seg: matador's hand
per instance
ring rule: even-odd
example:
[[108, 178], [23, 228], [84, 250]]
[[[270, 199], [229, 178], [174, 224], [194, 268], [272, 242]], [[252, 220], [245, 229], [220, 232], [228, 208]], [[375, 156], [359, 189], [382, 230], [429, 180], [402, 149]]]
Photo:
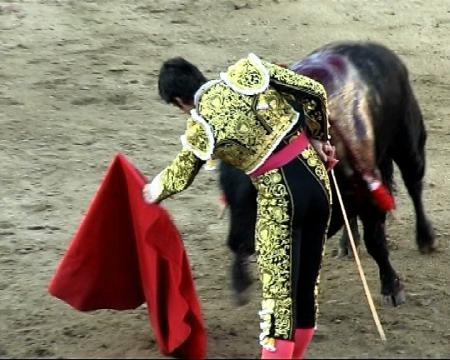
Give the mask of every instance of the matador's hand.
[[328, 157], [325, 151], [325, 149], [326, 143], [322, 141], [315, 139], [310, 139], [310, 142], [312, 146], [313, 146], [317, 153], [324, 163], [326, 163]]
[[[159, 181], [153, 181], [155, 182], [148, 183], [144, 186], [142, 191], [145, 202], [151, 204], [159, 204], [161, 200], [157, 200], [159, 195], [161, 192]], [[175, 199], [176, 197], [177, 196], [173, 195], [168, 198], [172, 199]]]
[[146, 202], [150, 204], [154, 203], [155, 201], [154, 189], [152, 187], [152, 183], [147, 183], [143, 188], [142, 194], [143, 192], [143, 197], [145, 201]]
[[327, 169], [327, 171], [329, 171], [334, 168], [334, 166], [339, 162], [336, 158], [335, 146], [331, 145], [329, 141], [326, 142], [314, 139], [310, 139], [310, 141], [312, 145], [318, 154], [319, 156], [325, 164]]
[[336, 157], [336, 148], [328, 142], [326, 143], [324, 147], [324, 151], [327, 156], [326, 166], [327, 170], [328, 171], [332, 170], [337, 164], [339, 161]]

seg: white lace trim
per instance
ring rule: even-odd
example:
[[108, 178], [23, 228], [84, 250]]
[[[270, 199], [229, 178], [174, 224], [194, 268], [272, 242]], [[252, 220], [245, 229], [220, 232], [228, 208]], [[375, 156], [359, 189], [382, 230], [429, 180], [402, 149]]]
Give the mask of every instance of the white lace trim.
[[261, 309], [258, 313], [258, 314], [261, 318], [261, 316], [269, 315], [273, 314], [273, 311], [272, 310], [264, 309], [262, 311]]
[[[198, 149], [191, 145], [187, 140], [186, 136], [185, 135], [181, 135], [180, 138], [183, 149], [183, 150], [187, 150], [192, 152], [194, 153], [196, 157], [200, 158], [201, 160], [205, 160], [201, 158], [205, 156], [205, 154]], [[211, 158], [209, 158], [204, 161], [207, 161]]]
[[275, 341], [274, 339], [269, 337], [268, 335], [260, 334], [259, 339], [259, 344], [266, 350], [271, 352], [275, 352], [277, 350], [275, 346]]
[[295, 121], [293, 121], [289, 127], [283, 133], [272, 146], [266, 154], [256, 166], [255, 166], [250, 170], [246, 172], [247, 176], [253, 172], [261, 166], [273, 152], [283, 139], [292, 129], [297, 123], [299, 118], [300, 114], [294, 110], [293, 110], [295, 114]]
[[254, 89], [242, 89], [235, 86], [230, 80], [227, 73], [221, 72], [220, 77], [226, 84], [228, 86], [234, 91], [245, 95], [249, 95], [249, 96], [264, 92], [268, 88], [270, 81], [270, 76], [269, 71], [263, 64], [260, 58], [258, 58], [255, 54], [251, 53], [247, 57], [251, 64], [255, 66], [259, 70], [261, 71], [264, 77], [264, 81], [262, 85], [258, 88]]
[[262, 332], [261, 334], [260, 332], [259, 339], [262, 342], [268, 337], [269, 333], [267, 332]]
[[262, 347], [266, 350], [270, 352], [276, 352], [277, 349], [274, 346], [260, 342], [260, 345], [262, 345]]
[[192, 151], [199, 158], [204, 161], [206, 161], [210, 159], [213, 153], [215, 145], [214, 135], [208, 123], [199, 115], [194, 108], [190, 113], [193, 120], [202, 126], [207, 136], [208, 140], [208, 148], [206, 152], [201, 151], [190, 144], [184, 135], [180, 137], [183, 147], [184, 147]]
[[194, 104], [196, 108], [197, 108], [200, 98], [209, 88], [218, 83], [222, 81], [223, 80], [210, 80], [202, 85], [196, 92], [194, 95]]
[[192, 146], [188, 143], [186, 136], [186, 134], [185, 136], [184, 134], [180, 136], [180, 141], [182, 145], [183, 150], [192, 150]]

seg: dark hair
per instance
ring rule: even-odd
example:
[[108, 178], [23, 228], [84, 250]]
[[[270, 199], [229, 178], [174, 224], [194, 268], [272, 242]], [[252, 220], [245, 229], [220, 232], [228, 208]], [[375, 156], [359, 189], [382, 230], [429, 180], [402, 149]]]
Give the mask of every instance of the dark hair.
[[179, 97], [185, 104], [192, 104], [194, 101], [194, 96], [196, 92], [207, 80], [197, 67], [181, 57], [175, 57], [164, 62], [159, 72], [158, 87], [160, 97], [167, 103], [175, 103], [175, 97]]

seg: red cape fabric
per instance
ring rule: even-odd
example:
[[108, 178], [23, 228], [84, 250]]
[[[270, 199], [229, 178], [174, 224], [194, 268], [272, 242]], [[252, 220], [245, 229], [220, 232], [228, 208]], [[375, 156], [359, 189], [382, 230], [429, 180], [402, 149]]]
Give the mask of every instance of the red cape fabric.
[[136, 308], [146, 301], [151, 325], [161, 352], [166, 355], [185, 358], [202, 359], [206, 358], [206, 333], [187, 258], [180, 235], [167, 212], [161, 206], [145, 204], [141, 193], [146, 180], [126, 159], [123, 155], [119, 154], [113, 160], [76, 233], [49, 284], [49, 291], [51, 295], [60, 299], [79, 311], [89, 311], [101, 309], [127, 310]]

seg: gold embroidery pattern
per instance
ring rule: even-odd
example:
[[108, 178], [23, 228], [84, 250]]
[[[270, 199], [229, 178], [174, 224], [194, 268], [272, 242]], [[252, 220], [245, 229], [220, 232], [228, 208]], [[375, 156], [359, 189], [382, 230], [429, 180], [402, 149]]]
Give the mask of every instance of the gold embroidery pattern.
[[[303, 106], [305, 117], [306, 126], [308, 127], [310, 135], [314, 138], [320, 139], [323, 137], [322, 130], [322, 124], [324, 124], [324, 120], [320, 109], [317, 105], [317, 101], [310, 99], [303, 99], [301, 102]], [[329, 130], [329, 124], [327, 124]]]
[[276, 128], [279, 122], [288, 123], [292, 123], [295, 116], [296, 116], [290, 104], [286, 100], [286, 99], [273, 89], [268, 89], [267, 91], [257, 96], [255, 100], [255, 109], [257, 118], [264, 124], [266, 128], [271, 129]]
[[[261, 345], [271, 347], [273, 342], [273, 338], [290, 339], [292, 328], [292, 313], [293, 300], [291, 296], [291, 240], [292, 242], [290, 211], [290, 200], [288, 190], [284, 183], [280, 170], [276, 169], [268, 172], [255, 179], [254, 183], [258, 191], [258, 220], [256, 226], [256, 248], [261, 277], [263, 298], [262, 303], [262, 309], [259, 314], [261, 321], [260, 327], [262, 331], [260, 337]], [[299, 155], [322, 186], [327, 197], [331, 202], [331, 188], [328, 174], [324, 165], [314, 149], [311, 145]], [[316, 320], [319, 312], [318, 299], [320, 278], [317, 278], [315, 289]]]
[[322, 84], [308, 77], [294, 72], [290, 70], [271, 63], [263, 62], [264, 66], [269, 70], [270, 77], [284, 84], [294, 86], [303, 91], [318, 98], [326, 104], [327, 96], [325, 89]]
[[192, 182], [195, 176], [200, 168], [202, 163], [199, 158], [196, 157], [193, 152], [186, 150], [182, 150], [178, 155], [172, 162], [172, 163], [161, 172], [160, 180], [163, 190], [161, 194], [158, 197], [157, 201], [160, 201], [187, 188]]
[[[259, 165], [267, 155], [271, 153], [276, 145], [295, 124], [297, 120], [297, 114], [290, 105], [285, 102], [275, 90], [270, 89], [256, 97], [244, 95], [234, 91], [224, 83], [218, 83], [206, 90], [200, 97], [197, 110], [199, 114], [211, 127], [215, 140], [215, 148], [213, 157], [219, 157], [226, 162], [246, 172], [250, 171]], [[254, 111], [259, 100], [270, 103], [270, 108]], [[191, 142], [195, 147], [197, 140], [191, 136]], [[198, 134], [197, 137], [200, 141], [202, 135]]]
[[325, 89], [320, 83], [312, 79], [277, 65], [264, 62], [263, 63], [269, 71], [270, 76], [276, 83], [280, 83], [280, 85], [289, 87], [293, 90], [299, 90], [310, 96], [305, 96], [302, 102], [305, 113], [307, 117], [307, 124], [312, 126], [312, 134], [314, 137], [325, 141], [329, 139], [329, 130], [327, 96]]
[[195, 149], [206, 155], [211, 145], [207, 136], [205, 129], [198, 123], [191, 119], [187, 120], [187, 129], [185, 134], [188, 144], [195, 144]]
[[244, 94], [251, 95], [262, 92], [267, 88], [269, 81], [269, 76], [267, 71], [261, 63], [260, 66], [253, 63], [250, 58], [244, 58], [229, 67], [223, 79], [231, 87], [236, 91]]
[[304, 150], [301, 154], [301, 158], [303, 158], [313, 173], [318, 179], [324, 188], [324, 190], [331, 203], [331, 198], [332, 194], [330, 182], [329, 177], [324, 164], [317, 153], [311, 145], [308, 145], [308, 148]]
[[292, 334], [293, 318], [291, 288], [291, 237], [290, 200], [288, 190], [284, 183], [280, 170], [273, 170], [255, 179], [255, 185], [258, 191], [258, 208], [256, 230], [256, 249], [258, 256], [263, 297], [260, 315], [262, 332], [260, 338], [261, 344], [265, 344], [271, 337], [290, 339]]

